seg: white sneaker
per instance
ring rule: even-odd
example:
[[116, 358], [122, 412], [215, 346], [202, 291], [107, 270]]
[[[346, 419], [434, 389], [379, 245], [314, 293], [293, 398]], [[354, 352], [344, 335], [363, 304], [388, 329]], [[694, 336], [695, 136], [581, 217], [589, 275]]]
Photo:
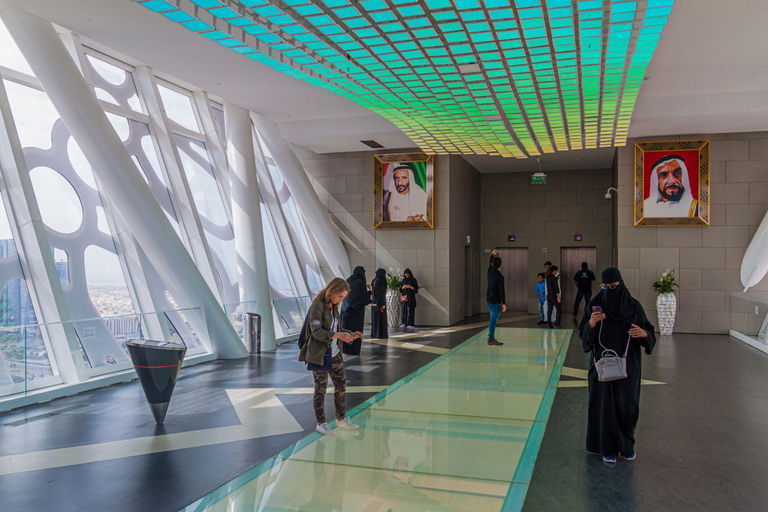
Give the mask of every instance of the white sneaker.
[[406, 324], [401, 324], [399, 327], [402, 329], [407, 329], [407, 328]]
[[335, 434], [334, 430], [329, 426], [327, 422], [317, 425], [316, 430], [318, 432], [326, 436], [334, 436]]
[[338, 427], [352, 430], [359, 429], [359, 425], [358, 425], [354, 423], [350, 420], [346, 418], [342, 419], [344, 420], [337, 420], [336, 425]]

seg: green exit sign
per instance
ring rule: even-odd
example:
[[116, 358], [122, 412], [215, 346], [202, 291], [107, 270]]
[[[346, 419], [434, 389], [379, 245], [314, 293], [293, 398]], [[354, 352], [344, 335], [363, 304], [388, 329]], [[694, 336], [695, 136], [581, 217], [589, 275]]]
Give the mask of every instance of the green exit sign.
[[537, 185], [546, 184], [546, 174], [542, 173], [534, 173], [532, 177], [532, 184]]

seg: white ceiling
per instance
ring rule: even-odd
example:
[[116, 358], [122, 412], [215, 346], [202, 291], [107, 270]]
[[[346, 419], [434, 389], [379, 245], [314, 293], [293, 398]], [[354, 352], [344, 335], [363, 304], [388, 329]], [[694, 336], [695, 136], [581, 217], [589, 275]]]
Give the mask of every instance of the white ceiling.
[[[10, 0], [17, 5], [141, 63], [268, 117], [278, 123], [284, 136], [291, 142], [316, 152], [345, 152], [367, 150], [360, 140], [372, 139], [390, 148], [413, 147], [413, 143], [390, 122], [344, 98], [289, 77], [194, 34], [176, 24], [128, 0]], [[641, 88], [629, 133], [630, 137], [768, 130], [768, 0], [677, 0], [647, 72], [648, 79]], [[545, 171], [610, 167], [614, 151], [609, 148], [542, 155], [540, 164]], [[467, 155], [467, 160], [482, 172], [536, 171], [537, 163], [534, 158], [519, 160]]]

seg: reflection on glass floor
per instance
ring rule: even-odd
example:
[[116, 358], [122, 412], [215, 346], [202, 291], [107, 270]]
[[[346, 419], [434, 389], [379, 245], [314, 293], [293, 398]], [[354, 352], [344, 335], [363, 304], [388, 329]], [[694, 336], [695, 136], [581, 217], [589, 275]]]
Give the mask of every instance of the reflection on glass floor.
[[509, 511], [521, 509], [572, 332], [568, 330], [497, 328], [497, 337], [505, 346], [489, 347], [484, 331], [348, 412], [361, 427], [356, 431], [337, 430], [334, 438], [311, 434], [188, 507], [183, 512], [221, 512], [302, 511], [306, 512]]

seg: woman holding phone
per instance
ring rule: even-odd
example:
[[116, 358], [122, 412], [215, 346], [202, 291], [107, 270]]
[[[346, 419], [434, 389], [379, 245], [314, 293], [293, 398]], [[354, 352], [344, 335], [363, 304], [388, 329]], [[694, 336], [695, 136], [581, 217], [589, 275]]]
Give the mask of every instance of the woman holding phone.
[[[601, 292], [592, 299], [581, 323], [580, 330], [584, 351], [591, 353], [588, 376], [589, 396], [586, 448], [590, 452], [601, 454], [605, 463], [615, 463], [619, 454], [628, 462], [636, 458], [634, 432], [639, 418], [639, 400], [641, 381], [641, 348], [645, 349], [646, 354], [651, 354], [656, 342], [654, 326], [649, 321], [640, 302], [631, 296], [624, 284], [620, 271], [615, 268], [606, 268], [601, 275]], [[599, 380], [595, 362], [602, 358], [604, 350], [611, 350], [620, 357], [626, 355], [626, 378], [603, 382]]]
[[342, 343], [350, 344], [354, 339], [362, 337], [362, 333], [350, 331], [342, 328], [339, 313], [339, 306], [349, 292], [349, 284], [341, 278], [334, 278], [315, 298], [308, 311], [305, 325], [308, 342], [301, 348], [299, 360], [307, 363], [308, 370], [312, 371], [315, 383], [313, 402], [317, 423], [316, 431], [324, 435], [334, 436], [334, 431], [326, 421], [324, 408], [325, 396], [329, 375], [334, 385], [334, 403], [337, 421], [336, 428], [356, 429], [360, 427], [347, 419], [345, 413], [346, 380], [342, 352]]

